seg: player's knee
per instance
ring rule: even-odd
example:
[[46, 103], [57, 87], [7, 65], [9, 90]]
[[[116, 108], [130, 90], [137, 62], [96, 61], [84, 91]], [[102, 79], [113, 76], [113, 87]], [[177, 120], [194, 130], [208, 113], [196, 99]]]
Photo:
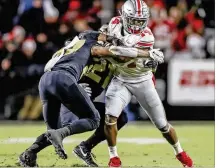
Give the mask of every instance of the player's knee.
[[93, 119], [95, 124], [94, 123], [95, 127], [94, 129], [97, 129], [100, 125], [100, 115], [98, 116]]
[[100, 125], [100, 121], [98, 119], [95, 123], [95, 128], [93, 129], [97, 129]]
[[116, 117], [106, 114], [105, 117], [105, 124], [108, 125], [116, 125], [117, 123], [117, 117]]
[[92, 125], [91, 130], [93, 130], [98, 128], [100, 124], [100, 120], [96, 119], [91, 119], [91, 127]]
[[171, 128], [173, 127], [168, 123], [163, 127], [158, 129], [162, 132], [160, 133], [169, 133]]
[[96, 121], [97, 129], [100, 125], [100, 119], [99, 117]]
[[61, 125], [63, 127], [65, 127], [70, 125], [74, 122], [62, 122]]
[[157, 128], [160, 130], [161, 130], [167, 126], [168, 122], [165, 117], [161, 116], [163, 117], [158, 116], [160, 117], [151, 118], [152, 122], [156, 127]]

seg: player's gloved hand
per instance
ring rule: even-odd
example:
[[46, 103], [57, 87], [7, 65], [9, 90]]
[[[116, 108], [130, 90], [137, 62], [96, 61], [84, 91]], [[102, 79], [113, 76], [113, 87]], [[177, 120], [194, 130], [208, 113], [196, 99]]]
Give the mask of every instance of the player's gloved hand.
[[79, 84], [86, 92], [89, 96], [90, 98], [92, 94], [92, 91], [90, 87], [89, 88], [89, 84], [85, 83], [79, 83]]
[[162, 51], [159, 50], [161, 49], [151, 49], [149, 52], [151, 58], [152, 58], [160, 64], [164, 62], [164, 55]]
[[107, 35], [106, 37], [106, 41], [113, 44], [115, 46], [123, 46], [124, 45], [122, 41], [122, 40], [119, 39], [113, 36], [111, 36]]
[[99, 32], [91, 30], [87, 30], [82, 32], [78, 35], [79, 40], [80, 39], [87, 39], [85, 38], [91, 37], [95, 39], [97, 39], [97, 38], [99, 34]]
[[158, 62], [154, 60], [150, 60], [152, 61], [149, 61], [144, 65], [150, 68], [154, 69], [158, 66]]
[[74, 39], [70, 38], [68, 39], [64, 42], [64, 46], [68, 46], [66, 45], [70, 44], [70, 42]]

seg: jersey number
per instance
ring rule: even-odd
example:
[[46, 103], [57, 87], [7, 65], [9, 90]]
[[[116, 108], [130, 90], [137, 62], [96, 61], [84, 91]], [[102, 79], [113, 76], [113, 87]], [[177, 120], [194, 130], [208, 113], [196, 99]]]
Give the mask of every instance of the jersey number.
[[[108, 85], [110, 81], [112, 74], [113, 74], [112, 70], [112, 66], [110, 63], [109, 66], [106, 62], [104, 63], [103, 63], [91, 65], [89, 67], [85, 67], [85, 71], [83, 75], [87, 76], [88, 77], [98, 83], [102, 82], [102, 88], [106, 88]], [[108, 65], [109, 70], [109, 74], [107, 74], [107, 77], [101, 76], [95, 73], [98, 72], [104, 72], [106, 69]], [[102, 80], [104, 81], [101, 81]]]

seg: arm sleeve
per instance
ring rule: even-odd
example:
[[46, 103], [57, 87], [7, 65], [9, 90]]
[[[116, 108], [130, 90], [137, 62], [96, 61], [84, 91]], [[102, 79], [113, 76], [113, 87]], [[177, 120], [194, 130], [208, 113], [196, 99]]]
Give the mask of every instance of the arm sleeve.
[[137, 48], [127, 47], [115, 46], [111, 46], [110, 48], [109, 46], [109, 51], [113, 54], [117, 56], [130, 57], [134, 58], [138, 56], [138, 50]]
[[88, 30], [89, 31], [85, 31], [79, 34], [79, 39], [92, 40], [98, 40], [98, 37], [100, 33], [96, 31]]

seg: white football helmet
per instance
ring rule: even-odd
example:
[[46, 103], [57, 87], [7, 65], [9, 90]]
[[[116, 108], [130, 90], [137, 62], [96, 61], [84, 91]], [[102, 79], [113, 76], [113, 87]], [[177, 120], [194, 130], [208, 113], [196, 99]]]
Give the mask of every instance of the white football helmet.
[[124, 29], [129, 33], [133, 34], [137, 34], [144, 30], [146, 28], [150, 14], [149, 13], [149, 9], [145, 2], [142, 0], [127, 0], [123, 5], [122, 7], [122, 11], [121, 15], [123, 22]]

